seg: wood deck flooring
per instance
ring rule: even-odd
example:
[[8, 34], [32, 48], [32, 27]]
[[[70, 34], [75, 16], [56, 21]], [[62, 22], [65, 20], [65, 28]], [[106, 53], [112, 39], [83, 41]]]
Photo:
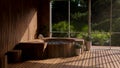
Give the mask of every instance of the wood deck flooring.
[[110, 50], [109, 47], [97, 46], [92, 46], [92, 49], [90, 51], [86, 51], [82, 54], [81, 55], [67, 58], [57, 58], [42, 60], [32, 60], [20, 63], [10, 64], [8, 64], [8, 68], [120, 68], [120, 47], [112, 47]]

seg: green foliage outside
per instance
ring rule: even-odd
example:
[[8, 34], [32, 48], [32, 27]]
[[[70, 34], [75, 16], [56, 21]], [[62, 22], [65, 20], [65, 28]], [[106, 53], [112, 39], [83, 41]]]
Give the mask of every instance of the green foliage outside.
[[[92, 43], [95, 45], [109, 45], [110, 39], [110, 12], [109, 14], [110, 10], [110, 0], [92, 0], [92, 33], [91, 31]], [[87, 31], [88, 33], [88, 10], [87, 3], [88, 5], [88, 0], [80, 0], [80, 4], [83, 6], [78, 7], [77, 5], [79, 0], [72, 0], [71, 3], [71, 14], [70, 19], [71, 17], [70, 29], [71, 35], [72, 37], [81, 38], [85, 38], [84, 36], [88, 34]], [[58, 33], [54, 34], [54, 36], [63, 37], [68, 37], [68, 33], [69, 29], [68, 28], [69, 26], [67, 21], [66, 20], [68, 19], [66, 14], [68, 14], [67, 12], [63, 14], [62, 13], [58, 11], [57, 13], [56, 11], [56, 15], [58, 15], [61, 17], [57, 18], [56, 16], [52, 19], [56, 20], [53, 22], [53, 27], [52, 31], [58, 31], [62, 33]], [[118, 0], [114, 0], [113, 3], [113, 12], [112, 27], [112, 31], [115, 32], [120, 32], [120, 28], [119, 30], [120, 24], [120, 18], [118, 6], [120, 6], [120, 3], [118, 3]], [[119, 39], [120, 35], [118, 34], [113, 34], [111, 35], [112, 39], [112, 44], [115, 45], [120, 44], [119, 41]], [[61, 10], [64, 8], [62, 6], [62, 9], [58, 9]], [[76, 32], [78, 33], [73, 33]]]
[[78, 49], [79, 49], [83, 46], [81, 45], [79, 45], [81, 44], [76, 42], [75, 44], [75, 48]]
[[100, 31], [102, 32], [96, 31], [92, 33], [91, 36], [93, 37], [92, 41], [94, 45], [108, 45], [110, 41], [109, 42], [110, 38], [110, 33], [108, 32]]
[[[62, 21], [58, 22], [58, 23], [53, 25], [52, 28], [53, 32], [56, 32], [56, 34], [54, 34], [54, 36], [61, 37], [68, 37], [69, 26], [68, 22], [64, 21]], [[74, 26], [70, 25], [70, 29], [71, 31], [75, 31], [75, 30]], [[58, 31], [60, 33], [57, 33]]]
[[[74, 37], [78, 38], [82, 38], [86, 40], [92, 40], [92, 43], [95, 45], [105, 45], [109, 43], [110, 37], [110, 33], [109, 32], [99, 31], [96, 31], [92, 32], [91, 37], [89, 37], [87, 33], [88, 32], [81, 32], [77, 34], [78, 33], [74, 34], [75, 36]], [[64, 32], [60, 34], [54, 34], [58, 37], [65, 37], [66, 36], [65, 33], [68, 34], [65, 32], [68, 32], [68, 23], [66, 21], [62, 21], [57, 24], [54, 24], [53, 27], [54, 32], [55, 31]], [[71, 27], [70, 25], [71, 31], [76, 31], [75, 26], [71, 25]]]
[[89, 41], [92, 41], [92, 44], [95, 45], [109, 45], [110, 39], [110, 33], [108, 32], [101, 31], [103, 32], [99, 31], [96, 31], [92, 32], [92, 33], [90, 37], [89, 38], [88, 33], [82, 32], [76, 35], [78, 36], [75, 37], [80, 38], [82, 38]]
[[87, 16], [88, 18], [88, 12], [83, 13], [79, 12], [74, 12], [76, 13], [72, 13], [71, 16], [71, 25], [73, 25], [77, 32], [81, 31], [86, 32], [88, 31], [88, 21]]
[[[112, 27], [114, 29], [111, 29], [115, 32], [120, 32], [120, 25], [119, 21], [120, 23], [120, 18], [118, 16], [117, 18], [113, 18], [113, 22]], [[119, 33], [117, 34], [112, 34], [111, 36], [111, 40], [115, 40], [111, 42], [112, 44], [112, 45], [116, 46], [120, 46], [120, 34]]]
[[[64, 21], [62, 21], [58, 22], [58, 23], [53, 25], [53, 31], [67, 32], [66, 31], [68, 32], [69, 28], [68, 30], [69, 25], [68, 22]], [[72, 25], [70, 25], [70, 29], [71, 31], [75, 31], [75, 27]]]
[[113, 18], [112, 28], [114, 29], [111, 29], [115, 32], [120, 32], [120, 22], [119, 24], [120, 20], [120, 17], [116, 18]]

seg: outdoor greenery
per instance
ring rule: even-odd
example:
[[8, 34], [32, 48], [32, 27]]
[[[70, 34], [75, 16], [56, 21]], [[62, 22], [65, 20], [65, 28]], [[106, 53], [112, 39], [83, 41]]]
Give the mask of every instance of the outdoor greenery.
[[75, 44], [75, 48], [78, 49], [79, 49], [83, 46], [81, 45], [80, 44], [76, 42]]
[[[71, 13], [71, 25], [73, 25], [75, 29], [76, 32], [82, 31], [87, 32], [88, 30], [88, 24], [87, 26], [88, 22], [87, 24], [88, 19], [87, 21], [88, 13], [88, 12], [83, 13], [79, 12], [74, 12], [76, 13]], [[78, 27], [75, 27], [76, 26]]]
[[[53, 30], [56, 31], [64, 32], [68, 31], [69, 24], [67, 24], [69, 23], [65, 21], [62, 21], [58, 22], [58, 23], [53, 25]], [[74, 31], [74, 29], [75, 31], [74, 26], [70, 25], [71, 32], [72, 31]]]
[[91, 34], [93, 38], [92, 41], [94, 45], [108, 45], [110, 41], [110, 33], [108, 32], [106, 33], [102, 31], [103, 32], [96, 31]]
[[[68, 32], [69, 28], [68, 30], [69, 26], [68, 22], [65, 21], [61, 21], [57, 23], [52, 26], [53, 28], [52, 27], [53, 31], [57, 32], [55, 33], [54, 34], [53, 36], [58, 37], [68, 37]], [[70, 25], [70, 27], [71, 31], [75, 31], [75, 29], [73, 25]], [[57, 33], [58, 32], [60, 33]]]
[[[72, 37], [83, 38], [87, 40], [92, 40], [92, 44], [97, 45], [109, 45], [110, 41], [110, 7], [111, 1], [109, 0], [92, 0], [92, 14], [91, 18], [92, 22], [91, 26], [92, 31], [90, 37], [88, 34], [88, 0], [71, 0], [70, 11], [71, 11], [70, 14], [70, 29], [71, 35]], [[62, 32], [60, 33], [56, 33], [52, 35], [54, 36], [63, 37], [67, 37], [68, 35], [69, 28], [68, 17], [68, 2], [66, 1], [54, 1], [53, 4], [53, 8], [52, 8], [53, 13], [52, 18], [53, 18], [52, 23], [53, 21], [52, 29], [53, 33], [55, 31]], [[113, 5], [113, 11], [112, 15], [113, 13], [112, 24], [112, 32], [120, 32], [120, 28], [119, 30], [120, 24], [120, 13], [119, 15], [120, 8], [117, 6], [120, 6], [120, 2], [117, 2], [120, 0], [114, 0], [112, 1]], [[119, 44], [120, 40], [119, 42], [120, 35], [118, 34], [112, 34], [111, 37], [113, 41], [112, 42], [113, 45], [119, 45], [120, 43]], [[82, 4], [80, 5], [82, 6], [78, 6], [78, 3]], [[75, 33], [76, 32], [78, 33]]]
[[78, 38], [82, 38], [86, 40], [87, 41], [92, 41], [92, 44], [97, 45], [109, 45], [110, 39], [110, 33], [108, 32], [104, 33], [106, 32], [93, 31], [95, 32], [92, 32], [91, 36], [88, 35], [88, 33], [80, 32], [82, 33], [77, 34], [76, 38], [77, 37]]

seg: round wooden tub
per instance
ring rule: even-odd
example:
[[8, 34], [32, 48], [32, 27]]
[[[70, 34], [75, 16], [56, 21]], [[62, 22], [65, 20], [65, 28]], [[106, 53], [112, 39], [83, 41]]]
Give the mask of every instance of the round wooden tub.
[[53, 38], [51, 39], [47, 39], [47, 44], [48, 42], [47, 48], [47, 52], [48, 58], [53, 58], [62, 57], [66, 57], [75, 56], [75, 52], [74, 41], [73, 39], [65, 39], [67, 38], [63, 39], [57, 38]]

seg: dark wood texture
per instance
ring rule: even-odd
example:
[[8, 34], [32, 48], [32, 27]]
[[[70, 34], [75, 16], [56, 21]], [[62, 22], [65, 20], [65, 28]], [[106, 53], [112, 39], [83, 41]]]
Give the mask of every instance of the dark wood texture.
[[[16, 44], [20, 42], [21, 41], [26, 41], [34, 39], [35, 35], [39, 35], [39, 33], [43, 33], [45, 31], [45, 33], [48, 33], [49, 31], [49, 29], [45, 30], [43, 28], [45, 24], [46, 29], [47, 28], [49, 28], [49, 4], [49, 0], [0, 0], [0, 68], [5, 68], [6, 61], [4, 60], [6, 60], [5, 53], [8, 51], [12, 50]], [[50, 34], [46, 34], [47, 36]]]
[[11, 64], [8, 65], [8, 68], [120, 68], [120, 47], [112, 47], [111, 51], [109, 48], [110, 47], [102, 46], [96, 46], [92, 47], [91, 51], [87, 51], [82, 54], [78, 56], [71, 57], [65, 58], [57, 58], [42, 60], [36, 60], [38, 61], [33, 60], [21, 63]]
[[7, 57], [8, 63], [12, 63], [21, 62], [22, 60], [22, 50], [12, 50], [7, 52]]
[[17, 50], [22, 50], [22, 58], [23, 62], [25, 60], [32, 60], [43, 59], [44, 52], [43, 51], [45, 43], [39, 42], [22, 42], [17, 45], [16, 46], [14, 49]]
[[53, 58], [62, 57], [66, 57], [75, 56], [75, 45], [74, 47], [75, 40], [74, 39], [66, 38], [47, 38], [46, 37], [45, 42], [47, 42], [47, 52], [48, 58]]
[[24, 41], [34, 39], [34, 34], [36, 30], [37, 23], [36, 10], [33, 5], [35, 5], [32, 2], [32, 0], [28, 1], [30, 2], [23, 0], [11, 0], [13, 1], [9, 0], [2, 0], [4, 1], [0, 2], [0, 18], [1, 16], [0, 21], [1, 19], [0, 28], [0, 45], [1, 43], [0, 48], [0, 54], [1, 54], [7, 51], [12, 49], [15, 45], [17, 43], [21, 41]]
[[38, 4], [37, 0], [28, 0], [30, 1], [26, 0], [0, 0], [0, 68], [4, 68], [5, 67], [4, 65], [5, 59], [4, 61], [5, 55], [5, 53], [8, 51], [13, 49], [15, 45], [21, 41], [25, 41], [34, 39], [34, 36], [36, 32], [37, 24], [37, 2]]
[[75, 56], [75, 49], [73, 44], [71, 43], [67, 43], [69, 44], [51, 44], [47, 45], [47, 50], [48, 48], [47, 55], [48, 53], [48, 58], [52, 58], [63, 57], [68, 57]]
[[[43, 34], [43, 36], [48, 37], [49, 35], [49, 23], [50, 25], [49, 20], [49, 12], [50, 14], [49, 9], [50, 9], [49, 6], [49, 1], [51, 0], [39, 0], [39, 4], [38, 7], [39, 5], [38, 12], [38, 28], [37, 32], [36, 37], [37, 38], [39, 34]], [[41, 24], [41, 22], [42, 22], [42, 23]]]

